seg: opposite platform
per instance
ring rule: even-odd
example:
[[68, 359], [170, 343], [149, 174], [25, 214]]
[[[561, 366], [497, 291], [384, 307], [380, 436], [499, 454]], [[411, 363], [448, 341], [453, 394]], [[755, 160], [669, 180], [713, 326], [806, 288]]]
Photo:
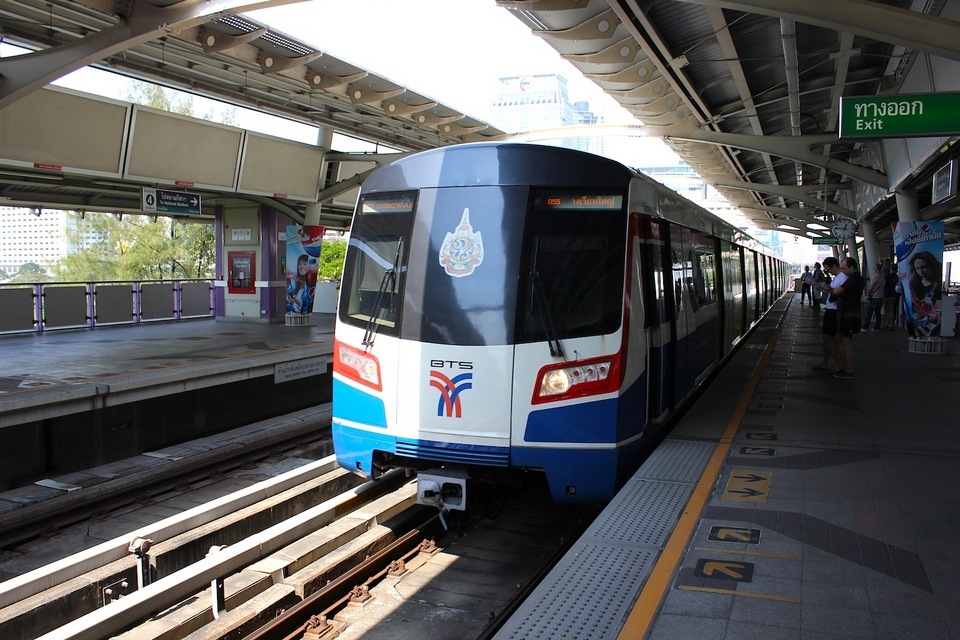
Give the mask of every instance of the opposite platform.
[[0, 336], [0, 427], [79, 412], [160, 395], [167, 395], [251, 377], [281, 374], [287, 368], [293, 377], [320, 367], [325, 373], [332, 351], [334, 316], [315, 314], [312, 324], [300, 326], [201, 319], [76, 330]]

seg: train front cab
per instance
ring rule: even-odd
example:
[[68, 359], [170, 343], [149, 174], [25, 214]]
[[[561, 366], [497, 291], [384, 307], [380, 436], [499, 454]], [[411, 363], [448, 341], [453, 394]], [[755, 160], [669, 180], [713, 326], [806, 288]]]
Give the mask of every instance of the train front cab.
[[[584, 168], [579, 154], [574, 171], [529, 179], [532, 184], [578, 184], [564, 188], [491, 184], [472, 179], [444, 188], [422, 187], [363, 194], [355, 220], [342, 289], [334, 368], [334, 441], [340, 465], [370, 477], [379, 474], [378, 466], [522, 467], [545, 470], [555, 501], [607, 500], [614, 494], [620, 478], [633, 471], [656, 428], [663, 425], [757, 318], [770, 289], [753, 252], [718, 236], [713, 227], [719, 221], [651, 181], [627, 175], [624, 169], [602, 159], [587, 160], [597, 166]], [[459, 249], [482, 247], [468, 273], [450, 273], [444, 254], [459, 235]], [[381, 175], [390, 189], [417, 174], [414, 155]], [[537, 398], [547, 375], [557, 373], [580, 382], [559, 395]], [[563, 150], [537, 150], [552, 161], [516, 163], [552, 173]], [[455, 172], [472, 172], [483, 164], [475, 156]], [[589, 175], [607, 176], [605, 186], [582, 181]], [[562, 208], [572, 196], [594, 205]], [[451, 148], [428, 153], [461, 153]]]

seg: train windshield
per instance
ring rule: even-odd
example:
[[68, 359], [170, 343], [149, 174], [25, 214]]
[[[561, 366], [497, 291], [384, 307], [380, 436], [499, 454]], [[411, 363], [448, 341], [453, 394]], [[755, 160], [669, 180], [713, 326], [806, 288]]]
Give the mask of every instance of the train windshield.
[[342, 320], [366, 327], [369, 331], [397, 335], [400, 305], [403, 288], [406, 239], [411, 233], [416, 193], [377, 194], [360, 202], [353, 224], [345, 264], [342, 288], [345, 294], [342, 298], [340, 312]]
[[[532, 190], [527, 186], [480, 186], [424, 189], [406, 194], [374, 194], [363, 199], [354, 222], [344, 273], [340, 319], [358, 327], [376, 323], [377, 331], [420, 342], [482, 346], [556, 340], [614, 332], [622, 319], [625, 222], [623, 195]], [[409, 201], [410, 211], [396, 204]]]
[[618, 328], [622, 318], [623, 287], [626, 222], [622, 196], [606, 193], [590, 193], [547, 190], [534, 192], [527, 224], [520, 292], [520, 313], [518, 317], [518, 342], [553, 341], [576, 337], [611, 333]]

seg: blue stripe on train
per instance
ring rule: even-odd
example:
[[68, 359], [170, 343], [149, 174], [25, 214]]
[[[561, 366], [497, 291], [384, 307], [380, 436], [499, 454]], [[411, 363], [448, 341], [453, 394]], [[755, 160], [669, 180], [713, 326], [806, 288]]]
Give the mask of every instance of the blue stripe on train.
[[359, 423], [375, 427], [387, 428], [387, 421], [384, 403], [380, 398], [356, 388], [334, 377], [332, 390], [333, 394], [333, 402], [332, 411], [333, 419]]

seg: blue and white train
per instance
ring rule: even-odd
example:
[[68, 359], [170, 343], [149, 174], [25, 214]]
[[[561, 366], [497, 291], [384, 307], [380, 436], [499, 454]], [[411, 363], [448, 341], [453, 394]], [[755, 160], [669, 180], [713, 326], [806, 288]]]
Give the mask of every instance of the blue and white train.
[[787, 270], [776, 255], [735, 228], [654, 181], [614, 161], [574, 150], [519, 143], [479, 143], [446, 147], [404, 157], [374, 172], [363, 184], [350, 233], [335, 331], [332, 429], [336, 455], [341, 466], [371, 478], [393, 468], [411, 468], [459, 477], [500, 466], [543, 471], [555, 502], [607, 501], [638, 465], [650, 444], [711, 372], [784, 291]]

